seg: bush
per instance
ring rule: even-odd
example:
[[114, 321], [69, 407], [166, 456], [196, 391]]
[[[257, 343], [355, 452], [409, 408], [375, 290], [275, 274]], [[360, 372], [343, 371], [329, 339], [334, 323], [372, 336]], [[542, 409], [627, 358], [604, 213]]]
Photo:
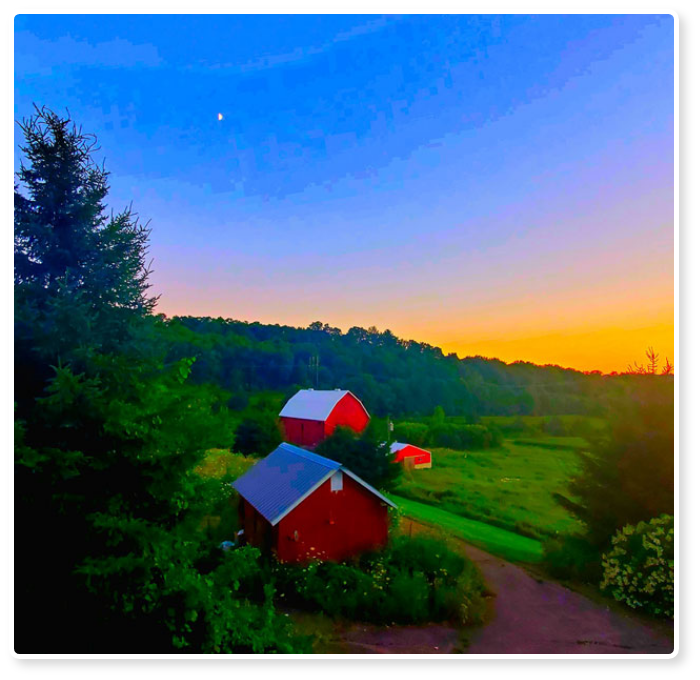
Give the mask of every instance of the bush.
[[415, 446], [422, 447], [429, 445], [429, 429], [428, 425], [422, 423], [406, 422], [395, 424], [394, 437], [397, 441], [410, 444]]
[[420, 537], [413, 538], [399, 537], [383, 552], [365, 554], [354, 562], [336, 563], [328, 562], [305, 565], [272, 564], [281, 603], [296, 607], [318, 609], [331, 616], [381, 623], [421, 623], [432, 621], [454, 620], [463, 623], [475, 623], [481, 620], [483, 612], [483, 582], [480, 573], [470, 561], [440, 540]]
[[451, 423], [447, 424], [443, 424], [432, 427], [430, 431], [430, 443], [434, 446], [459, 450], [468, 450], [488, 448], [493, 447], [494, 435], [494, 431], [483, 425], [461, 425]]
[[597, 583], [601, 576], [600, 553], [585, 537], [569, 535], [561, 539], [550, 539], [544, 542], [544, 562], [549, 573], [555, 578], [580, 581], [586, 583]]
[[673, 617], [674, 609], [674, 556], [673, 551], [674, 539], [673, 516], [662, 515], [647, 522], [640, 522], [635, 526], [626, 524], [612, 539], [612, 550], [602, 557], [603, 579], [600, 585], [601, 589], [633, 608], [638, 608], [657, 616]]

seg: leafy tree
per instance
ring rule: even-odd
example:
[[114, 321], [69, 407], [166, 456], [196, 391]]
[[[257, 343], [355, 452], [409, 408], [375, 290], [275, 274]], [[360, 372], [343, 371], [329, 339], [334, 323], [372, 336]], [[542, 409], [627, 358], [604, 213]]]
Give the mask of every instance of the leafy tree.
[[257, 416], [244, 419], [237, 427], [235, 433], [235, 444], [233, 448], [238, 452], [246, 455], [265, 456], [274, 450], [282, 441], [279, 423], [275, 415], [263, 412]]
[[401, 472], [400, 466], [392, 463], [392, 457], [389, 446], [386, 441], [386, 427], [383, 428], [384, 442], [379, 431], [383, 430], [378, 424], [373, 427], [368, 427], [362, 435], [358, 436], [349, 428], [341, 427], [336, 428], [332, 434], [317, 446], [316, 452], [321, 455], [344, 465], [368, 483], [379, 488], [390, 488], [396, 481]]

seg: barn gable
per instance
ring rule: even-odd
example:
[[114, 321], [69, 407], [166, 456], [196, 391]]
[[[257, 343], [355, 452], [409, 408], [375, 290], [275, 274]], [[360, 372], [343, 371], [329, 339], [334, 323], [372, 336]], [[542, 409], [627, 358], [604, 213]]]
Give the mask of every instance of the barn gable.
[[432, 467], [432, 452], [413, 445], [405, 443], [393, 442], [390, 447], [391, 453], [394, 454], [394, 462], [401, 462], [405, 465], [409, 464], [417, 469], [424, 468], [428, 468]]

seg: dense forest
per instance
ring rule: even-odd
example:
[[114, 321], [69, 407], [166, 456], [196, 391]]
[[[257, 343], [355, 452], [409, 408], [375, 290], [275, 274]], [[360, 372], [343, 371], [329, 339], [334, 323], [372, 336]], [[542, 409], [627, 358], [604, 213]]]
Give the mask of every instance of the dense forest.
[[249, 393], [261, 390], [275, 390], [290, 395], [302, 387], [349, 389], [359, 396], [372, 414], [378, 416], [427, 416], [439, 405], [450, 416], [462, 416], [473, 419], [490, 415], [602, 415], [625, 400], [638, 382], [637, 375], [603, 375], [599, 372], [587, 373], [555, 366], [539, 366], [524, 362], [505, 363], [497, 359], [470, 357], [459, 359], [456, 354], [445, 355], [440, 348], [411, 340], [398, 339], [391, 331], [354, 327], [345, 332], [317, 321], [306, 328], [243, 322], [220, 318], [192, 317], [161, 318], [161, 330], [170, 362], [193, 356], [192, 377], [195, 382], [216, 385], [230, 393], [230, 405], [234, 410], [245, 407]]

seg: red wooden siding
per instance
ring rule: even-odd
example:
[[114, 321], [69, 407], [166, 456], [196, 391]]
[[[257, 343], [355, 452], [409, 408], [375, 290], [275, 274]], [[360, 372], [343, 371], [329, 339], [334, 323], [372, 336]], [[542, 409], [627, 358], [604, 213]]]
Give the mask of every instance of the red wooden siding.
[[356, 554], [384, 546], [388, 539], [388, 520], [387, 507], [373, 494], [343, 473], [343, 489], [338, 491], [331, 491], [331, 479], [325, 482], [273, 528], [246, 500], [240, 499], [244, 518], [243, 525], [246, 541], [263, 549], [273, 549], [279, 560], [287, 562], [304, 562], [315, 559], [339, 561]]
[[296, 418], [281, 417], [282, 424], [284, 429], [285, 441], [301, 446], [315, 447], [324, 437], [324, 423], [320, 421], [315, 421]]
[[386, 506], [375, 496], [348, 476], [343, 473], [343, 490], [331, 492], [331, 480], [327, 481], [278, 523], [277, 554], [279, 560], [292, 562], [301, 562], [316, 558], [338, 561], [359, 553], [385, 545], [388, 537], [388, 518]]
[[409, 463], [415, 467], [431, 467], [431, 453], [427, 451], [409, 444], [397, 452], [393, 462]]
[[329, 436], [339, 426], [343, 426], [348, 427], [358, 433], [362, 432], [366, 427], [369, 422], [369, 417], [361, 403], [351, 394], [346, 394], [336, 405], [325, 422], [324, 431], [324, 435]]
[[362, 405], [352, 394], [346, 394], [338, 402], [325, 421], [318, 421], [282, 416], [281, 420], [284, 429], [285, 441], [301, 446], [314, 447], [333, 432], [338, 425], [348, 427], [358, 433], [363, 431], [369, 422], [369, 417]]

